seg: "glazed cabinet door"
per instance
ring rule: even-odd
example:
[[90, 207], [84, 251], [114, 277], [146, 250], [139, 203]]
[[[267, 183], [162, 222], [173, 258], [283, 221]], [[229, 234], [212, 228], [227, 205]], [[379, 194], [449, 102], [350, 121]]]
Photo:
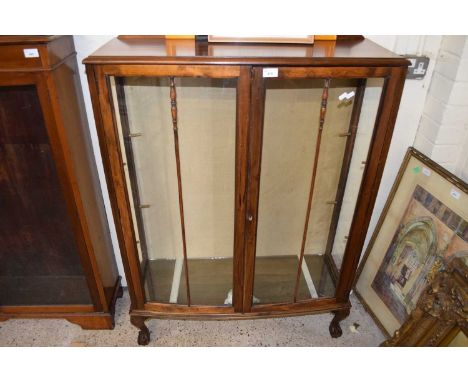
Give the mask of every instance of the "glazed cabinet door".
[[384, 85], [384, 75], [364, 68], [339, 69], [329, 68], [253, 68], [252, 90], [249, 186], [248, 192], [246, 265], [244, 311], [271, 310], [319, 299], [334, 299], [351, 226], [369, 151]]
[[54, 306], [49, 310], [53, 313], [60, 305], [93, 305], [88, 284], [80, 258], [80, 245], [76, 238], [66, 198], [66, 189], [63, 179], [63, 169], [57, 162], [57, 143], [53, 141], [53, 130], [46, 122], [43, 108], [47, 101], [40, 95], [40, 84], [34, 76], [22, 75], [17, 77], [11, 75], [0, 77], [0, 303], [1, 309], [8, 307], [43, 306]]
[[[245, 183], [250, 71], [241, 67], [175, 66], [168, 65], [126, 69], [104, 67], [107, 95], [111, 99], [114, 130], [104, 132], [112, 137], [119, 151], [118, 163], [109, 163], [116, 175], [122, 179], [126, 190], [124, 202], [116, 196], [122, 226], [131, 237], [122, 232], [121, 243], [127, 252], [127, 275], [131, 275], [137, 305], [143, 303], [147, 309], [165, 310], [216, 309], [227, 313], [242, 310], [243, 245], [245, 214]], [[122, 215], [123, 210], [131, 212], [126, 216]]]

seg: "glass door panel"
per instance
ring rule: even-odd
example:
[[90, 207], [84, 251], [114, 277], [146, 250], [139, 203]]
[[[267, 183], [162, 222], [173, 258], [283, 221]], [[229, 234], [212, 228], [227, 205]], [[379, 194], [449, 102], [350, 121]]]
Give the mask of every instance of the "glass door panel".
[[92, 304], [87, 283], [80, 260], [78, 247], [54, 160], [52, 151], [36, 88], [33, 84], [25, 86], [0, 86], [0, 305], [6, 306], [43, 305]]
[[[332, 252], [337, 224], [341, 232], [350, 226], [352, 215], [340, 215], [348, 171], [348, 163], [352, 156], [354, 143], [358, 144], [359, 158], [366, 158], [369, 140], [361, 139], [361, 134], [370, 137], [371, 128], [362, 133], [361, 125], [370, 126], [369, 121], [376, 116], [367, 116], [358, 123], [365, 85], [365, 80], [349, 79], [282, 79], [265, 79], [265, 104], [259, 202], [253, 304], [287, 303], [321, 297], [333, 297], [335, 293], [335, 281], [339, 271], [333, 260]], [[362, 172], [356, 172], [356, 164], [354, 159], [350, 181], [358, 192]], [[357, 192], [348, 192], [345, 200], [352, 199], [356, 202]], [[373, 94], [376, 99], [378, 105], [379, 95]], [[343, 251], [336, 246], [342, 257]]]
[[237, 79], [145, 77], [112, 78], [114, 105], [118, 105], [116, 118], [126, 163], [127, 185], [132, 194], [131, 205], [147, 301], [191, 305], [232, 305], [233, 256], [234, 234], [234, 213]]
[[[298, 255], [300, 251], [310, 177], [310, 164], [313, 158], [318, 126], [314, 117], [318, 105], [319, 110], [322, 82], [318, 80], [298, 80], [277, 79], [265, 81], [265, 104], [258, 217], [253, 303], [279, 303], [292, 302], [299, 261]], [[302, 283], [300, 292], [306, 294], [307, 290]]]

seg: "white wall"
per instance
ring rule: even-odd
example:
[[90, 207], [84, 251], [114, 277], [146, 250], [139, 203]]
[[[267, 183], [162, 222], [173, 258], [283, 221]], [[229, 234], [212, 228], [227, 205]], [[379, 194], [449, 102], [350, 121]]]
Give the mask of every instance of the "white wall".
[[468, 181], [468, 153], [466, 149], [468, 142], [468, 36], [444, 36], [441, 45], [427, 99], [415, 143], [416, 147], [444, 167], [463, 179]]
[[91, 101], [89, 88], [85, 71], [85, 67], [82, 63], [83, 59], [88, 56], [108, 41], [114, 36], [95, 36], [74, 36], [75, 50], [76, 48], [79, 73], [82, 87], [92, 143], [104, 200], [105, 206], [110, 228], [111, 236], [119, 272], [122, 277], [122, 283], [125, 287], [127, 285], [119, 248], [118, 241], [112, 215], [109, 196], [107, 191], [107, 187], [99, 145]]
[[435, 60], [438, 54], [441, 42], [442, 36], [365, 36], [388, 49], [398, 54], [412, 54], [427, 55], [430, 59], [430, 64], [426, 76], [421, 80], [407, 80], [404, 89], [393, 136], [386, 163], [369, 228], [366, 240], [365, 248], [374, 230], [381, 212], [384, 206], [407, 149], [414, 144], [424, 107], [426, 102], [426, 98], [433, 74], [435, 65]]
[[[431, 58], [431, 63], [426, 77], [422, 80], [410, 80], [406, 82], [402, 100], [393, 138], [383, 176], [369, 230], [368, 239], [373, 230], [387, 198], [389, 192], [408, 146], [413, 145], [425, 103], [428, 90], [434, 68], [434, 61], [438, 54], [442, 36], [367, 36], [367, 37], [390, 50], [400, 54], [425, 54]], [[78, 56], [78, 60], [80, 68], [80, 74], [93, 145], [110, 225], [113, 243], [120, 273], [125, 281], [115, 229], [113, 222], [100, 153], [84, 65], [81, 64], [82, 60], [114, 36], [74, 36], [75, 45]]]

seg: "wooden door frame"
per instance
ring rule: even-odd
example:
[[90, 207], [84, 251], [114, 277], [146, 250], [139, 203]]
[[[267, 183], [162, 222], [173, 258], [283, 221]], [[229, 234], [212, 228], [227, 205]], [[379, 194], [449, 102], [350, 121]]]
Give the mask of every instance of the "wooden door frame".
[[[265, 94], [265, 88], [262, 74], [263, 66], [169, 65], [86, 64], [86, 68], [111, 204], [132, 304], [131, 312], [137, 316], [192, 318], [202, 317], [223, 318], [239, 317], [240, 312], [247, 318], [253, 318], [349, 309], [349, 296], [375, 201], [390, 143], [402, 93], [406, 71], [406, 67], [397, 66], [379, 67], [360, 66], [352, 67], [278, 67], [279, 78], [384, 78], [384, 84], [362, 181], [357, 201], [337, 286], [335, 297], [310, 300], [293, 303], [252, 305], [260, 176]], [[187, 306], [175, 304], [167, 304], [145, 301], [144, 287], [139, 262], [127, 188], [109, 83], [109, 76], [175, 76], [223, 78], [238, 78], [236, 124], [236, 165], [234, 270], [233, 283], [238, 287], [234, 292], [234, 307]]]
[[[205, 65], [99, 65], [87, 64], [86, 68], [97, 129], [114, 220], [131, 299], [131, 311], [142, 311], [167, 314], [179, 312], [186, 314], [196, 314], [201, 311], [207, 314], [232, 314], [242, 312], [243, 300], [244, 245], [247, 159], [250, 98], [250, 67]], [[131, 194], [128, 189], [125, 175], [117, 124], [110, 85], [111, 76], [122, 77], [140, 76], [153, 77], [194, 77], [217, 78], [237, 78], [236, 111], [235, 197], [235, 212], [233, 260], [233, 291], [234, 303], [233, 307], [213, 306], [191, 306], [151, 302], [146, 301], [143, 280], [139, 262], [135, 231], [131, 214], [130, 200]]]
[[252, 69], [251, 114], [250, 124], [248, 185], [247, 196], [247, 216], [251, 217], [247, 220], [244, 274], [244, 285], [243, 308], [244, 313], [277, 312], [290, 311], [305, 307], [315, 310], [325, 302], [331, 306], [336, 305], [347, 304], [372, 213], [390, 144], [403, 89], [407, 67], [278, 67], [278, 78], [324, 78], [354, 79], [383, 78], [384, 82], [362, 181], [358, 195], [347, 243], [336, 289], [335, 297], [313, 299], [296, 303], [289, 303], [252, 305], [254, 281], [259, 199], [265, 100], [265, 83], [262, 72], [265, 67], [259, 66]]
[[13, 314], [44, 312], [51, 314], [58, 314], [66, 312], [73, 312], [108, 311], [107, 302], [88, 229], [80, 192], [74, 170], [68, 143], [65, 133], [60, 126], [61, 121], [59, 107], [56, 99], [49, 89], [54, 89], [54, 84], [50, 71], [31, 71], [29, 72], [0, 72], [0, 86], [34, 86], [36, 89], [41, 111], [56, 169], [59, 182], [76, 241], [79, 257], [90, 293], [92, 305], [83, 304], [63, 305], [31, 306], [0, 306], [0, 313]]

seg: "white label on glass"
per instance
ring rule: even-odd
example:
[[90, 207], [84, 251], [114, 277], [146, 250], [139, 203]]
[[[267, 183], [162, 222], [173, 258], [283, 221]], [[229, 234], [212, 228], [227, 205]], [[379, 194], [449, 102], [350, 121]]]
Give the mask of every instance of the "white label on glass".
[[453, 188], [452, 188], [450, 192], [450, 195], [454, 198], [458, 200], [459, 199], [461, 194], [460, 193], [459, 191]]
[[347, 92], [342, 93], [338, 98], [340, 101], [347, 100], [352, 99], [350, 98], [354, 97], [355, 93], [354, 91], [350, 91], [349, 93]]
[[425, 176], [430, 176], [431, 174], [431, 170], [427, 168], [423, 167], [422, 172]]
[[39, 54], [38, 49], [34, 48], [32, 49], [23, 49], [24, 53], [24, 57], [29, 58], [34, 58], [39, 57]]
[[263, 71], [263, 77], [278, 77], [278, 68], [264, 68]]

